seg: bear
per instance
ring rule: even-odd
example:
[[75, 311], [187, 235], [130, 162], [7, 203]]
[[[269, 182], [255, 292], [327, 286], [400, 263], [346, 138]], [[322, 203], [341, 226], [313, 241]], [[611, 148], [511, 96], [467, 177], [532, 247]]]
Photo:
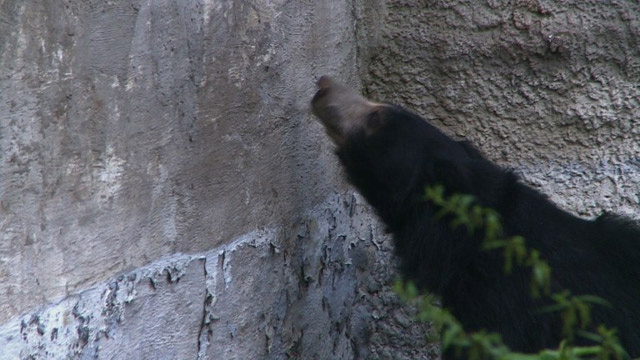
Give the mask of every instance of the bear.
[[[607, 213], [593, 220], [582, 219], [562, 210], [536, 190], [522, 183], [514, 173], [491, 162], [469, 142], [452, 139], [419, 116], [397, 105], [373, 102], [328, 76], [321, 76], [317, 82], [318, 89], [311, 102], [312, 113], [318, 118], [336, 147], [336, 153], [350, 182], [374, 209], [392, 236], [401, 275], [423, 289], [439, 296], [443, 307], [451, 311], [467, 331], [485, 330], [501, 334], [503, 341], [512, 351], [534, 353], [546, 348], [557, 348], [563, 338], [558, 314], [540, 311], [550, 300], [533, 299], [530, 286], [531, 269], [515, 268], [508, 276], [504, 271], [504, 256], [502, 252], [481, 250], [481, 236], [452, 226], [436, 216], [437, 207], [425, 199], [425, 187], [441, 184], [448, 194], [471, 194], [481, 206], [494, 209], [500, 216], [505, 236], [523, 236], [528, 248], [538, 250], [551, 269], [551, 294], [567, 289], [574, 295], [591, 294], [607, 300], [611, 306], [593, 305], [591, 332], [598, 323], [616, 329], [621, 344], [632, 357], [640, 357], [640, 228], [630, 220]], [[594, 343], [576, 336], [576, 345], [588, 345]], [[446, 359], [455, 358], [449, 351], [442, 355]]]

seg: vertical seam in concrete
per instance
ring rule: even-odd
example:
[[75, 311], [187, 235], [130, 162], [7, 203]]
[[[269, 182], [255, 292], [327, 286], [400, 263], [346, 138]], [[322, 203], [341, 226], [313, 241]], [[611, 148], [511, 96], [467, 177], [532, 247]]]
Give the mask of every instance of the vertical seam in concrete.
[[208, 306], [210, 304], [212, 297], [207, 286], [208, 279], [207, 264], [207, 260], [206, 255], [203, 259], [203, 271], [205, 283], [205, 293], [203, 303], [202, 317], [199, 332], [198, 331], [197, 348], [198, 360], [205, 358], [208, 345], [209, 341], [208, 318]]

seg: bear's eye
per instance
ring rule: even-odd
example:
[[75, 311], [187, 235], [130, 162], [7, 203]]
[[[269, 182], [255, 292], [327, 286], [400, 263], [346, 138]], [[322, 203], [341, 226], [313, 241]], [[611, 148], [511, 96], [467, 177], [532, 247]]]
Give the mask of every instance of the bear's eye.
[[372, 132], [376, 131], [381, 127], [383, 123], [381, 115], [379, 111], [377, 110], [371, 112], [367, 115], [365, 120], [367, 129]]

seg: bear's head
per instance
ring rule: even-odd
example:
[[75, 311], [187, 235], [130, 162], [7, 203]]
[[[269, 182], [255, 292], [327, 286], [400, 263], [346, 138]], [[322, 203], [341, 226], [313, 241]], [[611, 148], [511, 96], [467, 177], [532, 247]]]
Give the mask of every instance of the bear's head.
[[[345, 167], [351, 182], [376, 206], [376, 200], [405, 199], [413, 192], [422, 192], [426, 183], [438, 181], [439, 175], [448, 176], [442, 172], [452, 171], [458, 173], [460, 162], [470, 158], [470, 155], [461, 144], [447, 136], [419, 116], [395, 105], [370, 101], [331, 78], [323, 75], [317, 82], [319, 89], [313, 98], [311, 104], [313, 113], [320, 119], [330, 137], [337, 146], [337, 154]], [[460, 174], [451, 174], [457, 178]]]

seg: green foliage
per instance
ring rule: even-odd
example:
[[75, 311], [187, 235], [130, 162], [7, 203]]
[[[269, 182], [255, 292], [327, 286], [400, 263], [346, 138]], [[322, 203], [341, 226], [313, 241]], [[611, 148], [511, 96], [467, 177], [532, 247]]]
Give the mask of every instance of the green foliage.
[[555, 304], [542, 308], [541, 312], [560, 312], [563, 324], [562, 334], [569, 340], [574, 340], [574, 330], [579, 326], [582, 331], [590, 324], [590, 316], [591, 304], [606, 306], [611, 306], [607, 301], [598, 297], [590, 295], [572, 296], [569, 290], [564, 289], [562, 292], [549, 295]]
[[525, 244], [525, 239], [521, 236], [504, 237], [503, 229], [499, 214], [493, 209], [480, 206], [472, 195], [455, 194], [445, 198], [444, 187], [440, 186], [426, 187], [425, 194], [426, 200], [430, 201], [439, 208], [435, 216], [441, 220], [446, 216], [451, 216], [450, 224], [454, 229], [460, 226], [466, 226], [469, 236], [479, 229], [484, 229], [484, 236], [482, 247], [485, 250], [503, 249], [505, 261], [504, 270], [506, 274], [511, 274], [514, 264], [531, 268], [532, 275], [531, 280], [531, 290], [534, 297], [539, 298], [542, 292], [547, 296], [550, 292], [550, 282], [551, 270], [547, 263], [541, 259], [538, 251], [534, 249], [528, 250]]
[[[512, 273], [515, 265], [531, 268], [531, 293], [534, 298], [544, 297], [553, 303], [540, 311], [559, 313], [562, 321], [564, 339], [556, 349], [545, 349], [536, 354], [525, 354], [512, 352], [502, 341], [500, 334], [483, 332], [466, 333], [462, 325], [450, 312], [435, 305], [433, 296], [426, 295], [421, 297], [416, 285], [398, 280], [395, 285], [395, 291], [406, 301], [418, 301], [419, 311], [417, 317], [419, 321], [431, 322], [441, 335], [441, 348], [445, 350], [451, 348], [459, 355], [465, 354], [465, 358], [472, 360], [490, 359], [511, 360], [573, 360], [596, 359], [625, 359], [629, 358], [617, 339], [615, 329], [608, 329], [602, 325], [597, 328], [597, 334], [585, 331], [591, 322], [591, 305], [610, 306], [608, 302], [598, 297], [590, 295], [574, 296], [567, 289], [559, 293], [551, 294], [550, 289], [551, 269], [536, 249], [527, 249], [524, 237], [520, 236], [505, 238], [500, 216], [495, 210], [480, 206], [471, 195], [455, 194], [447, 197], [442, 186], [426, 187], [425, 195], [426, 200], [432, 202], [438, 209], [436, 216], [441, 221], [445, 216], [453, 228], [465, 226], [468, 234], [472, 235], [479, 230], [485, 231], [481, 249], [488, 251], [502, 250], [504, 255], [504, 271], [507, 276]], [[573, 346], [576, 334], [594, 342], [593, 346]]]

